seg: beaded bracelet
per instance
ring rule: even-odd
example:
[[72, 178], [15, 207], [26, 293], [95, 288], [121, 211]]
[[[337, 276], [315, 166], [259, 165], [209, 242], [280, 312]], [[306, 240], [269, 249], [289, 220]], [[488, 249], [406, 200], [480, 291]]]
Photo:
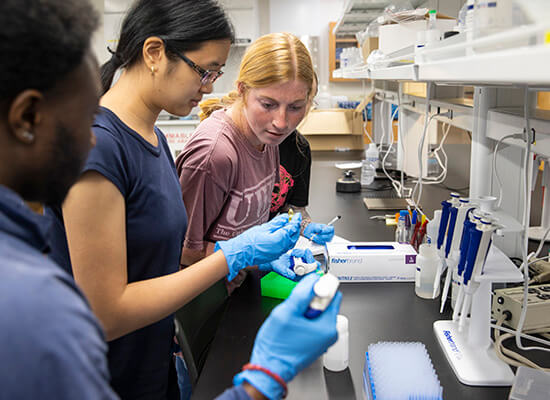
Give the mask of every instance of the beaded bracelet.
[[277, 382], [283, 389], [283, 393], [282, 398], [286, 398], [287, 394], [287, 385], [286, 383], [280, 376], [273, 372], [261, 366], [254, 364], [249, 363], [245, 365], [244, 365], [242, 369], [243, 371], [248, 370], [256, 370], [264, 373], [269, 376]]

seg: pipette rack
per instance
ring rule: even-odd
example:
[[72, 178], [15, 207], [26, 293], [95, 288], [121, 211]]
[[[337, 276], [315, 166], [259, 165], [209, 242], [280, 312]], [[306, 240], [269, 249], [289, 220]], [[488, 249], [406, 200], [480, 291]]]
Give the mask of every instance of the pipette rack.
[[471, 278], [480, 285], [473, 295], [470, 317], [461, 332], [458, 328], [458, 321], [448, 320], [441, 320], [434, 322], [433, 329], [447, 359], [460, 382], [473, 386], [509, 386], [513, 384], [514, 374], [509, 366], [498, 358], [494, 350], [490, 334], [491, 302], [491, 286], [493, 282], [519, 282], [523, 280], [522, 274], [513, 262], [499, 249], [493, 244], [490, 248], [482, 275]]

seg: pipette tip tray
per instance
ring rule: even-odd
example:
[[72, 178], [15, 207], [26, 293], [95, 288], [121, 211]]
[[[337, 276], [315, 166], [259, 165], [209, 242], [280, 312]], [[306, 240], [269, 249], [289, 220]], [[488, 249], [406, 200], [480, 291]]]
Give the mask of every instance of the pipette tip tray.
[[424, 344], [417, 342], [378, 342], [369, 346], [365, 356], [365, 362], [363, 374], [364, 392], [367, 400], [382, 400], [386, 399], [399, 400], [443, 400], [443, 390], [440, 383]]

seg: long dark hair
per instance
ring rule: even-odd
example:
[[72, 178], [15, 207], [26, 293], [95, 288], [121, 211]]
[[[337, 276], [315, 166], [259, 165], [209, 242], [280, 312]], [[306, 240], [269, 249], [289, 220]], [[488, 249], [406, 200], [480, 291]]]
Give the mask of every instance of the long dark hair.
[[110, 88], [116, 69], [130, 67], [141, 61], [142, 48], [146, 39], [153, 36], [161, 38], [165, 43], [167, 57], [173, 60], [178, 59], [174, 52], [182, 52], [195, 50], [200, 48], [203, 42], [211, 40], [228, 39], [234, 42], [234, 30], [225, 12], [215, 0], [137, 0], [133, 5], [124, 19], [116, 51], [112, 51], [112, 58], [101, 67], [101, 77], [104, 93]]

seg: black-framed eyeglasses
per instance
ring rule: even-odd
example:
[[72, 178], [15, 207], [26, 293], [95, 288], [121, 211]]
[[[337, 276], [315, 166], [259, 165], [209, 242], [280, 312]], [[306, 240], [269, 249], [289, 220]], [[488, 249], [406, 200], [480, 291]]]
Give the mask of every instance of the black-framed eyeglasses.
[[199, 74], [201, 81], [201, 85], [205, 85], [214, 83], [224, 72], [220, 70], [219, 71], [213, 70], [206, 70], [199, 66], [191, 60], [181, 53], [177, 52], [176, 54], [188, 65]]

